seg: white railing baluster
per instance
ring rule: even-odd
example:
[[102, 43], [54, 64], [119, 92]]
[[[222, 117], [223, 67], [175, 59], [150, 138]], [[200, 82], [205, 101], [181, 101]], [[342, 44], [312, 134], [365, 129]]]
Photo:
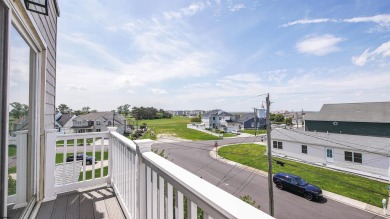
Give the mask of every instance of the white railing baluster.
[[162, 219], [166, 218], [165, 217], [165, 199], [164, 194], [165, 188], [164, 181], [165, 181], [163, 177], [159, 176], [159, 182], [158, 199], [159, 217], [157, 218]]
[[[82, 162], [83, 172], [83, 182], [86, 181], [86, 139], [84, 136], [83, 141], [83, 158]], [[73, 159], [77, 159], [76, 157]]]
[[146, 185], [147, 189], [146, 193], [147, 209], [147, 218], [150, 219], [152, 218], [152, 184], [151, 171], [150, 167], [146, 167]]
[[[95, 178], [95, 163], [96, 159], [95, 152], [95, 144], [96, 138], [93, 138], [92, 153], [93, 160], [92, 161], [92, 180], [96, 179]], [[103, 163], [100, 164], [103, 165]]]
[[197, 219], [197, 205], [189, 199], [187, 197], [187, 203], [188, 215], [188, 219]]
[[[72, 167], [73, 171], [73, 178], [72, 180], [74, 183], [78, 181], [80, 173], [80, 169], [77, 170], [77, 172], [76, 172], [77, 155], [77, 140], [76, 138], [72, 139], [74, 140], [73, 145], [73, 160], [72, 165], [73, 163], [73, 169]], [[76, 173], [78, 174], [77, 176]]]
[[14, 209], [26, 206], [27, 204], [26, 192], [27, 186], [27, 159], [28, 135], [27, 137], [28, 131], [26, 130], [22, 131], [17, 131], [16, 134], [16, 158], [17, 156], [16, 165], [17, 163], [16, 170], [16, 174], [17, 178], [16, 183], [16, 197]]
[[62, 185], [65, 185], [66, 183], [66, 168], [67, 164], [66, 160], [67, 156], [66, 157], [67, 153], [67, 140], [64, 140], [63, 151], [63, 161], [62, 165], [63, 169], [62, 174]]
[[174, 218], [184, 218], [183, 198], [183, 194], [179, 191], [176, 188], [175, 193], [175, 199], [176, 197], [175, 204], [175, 213], [176, 217]]
[[158, 177], [156, 172], [154, 171], [152, 171], [152, 199], [153, 207], [152, 205], [153, 210], [152, 214], [152, 218], [157, 218], [158, 208], [158, 199], [157, 201], [158, 195], [158, 189], [157, 191], [158, 183]]
[[103, 175], [104, 172], [103, 169], [104, 171], [104, 164], [103, 166], [104, 162], [104, 138], [102, 138], [101, 145], [101, 171], [100, 178], [103, 178], [104, 177], [104, 173]]
[[169, 183], [167, 183], [167, 204], [166, 202], [167, 208], [167, 218], [169, 219], [173, 219], [173, 186]]

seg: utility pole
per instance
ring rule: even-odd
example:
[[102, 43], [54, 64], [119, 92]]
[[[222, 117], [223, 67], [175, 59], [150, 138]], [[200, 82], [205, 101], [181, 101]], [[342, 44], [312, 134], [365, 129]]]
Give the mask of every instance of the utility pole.
[[254, 114], [255, 114], [254, 118], [255, 132], [255, 137], [257, 134], [257, 108], [256, 107], [252, 108], [254, 109]]
[[272, 174], [272, 162], [271, 143], [271, 131], [270, 112], [270, 105], [269, 94], [268, 92], [266, 99], [266, 104], [267, 108], [266, 115], [267, 137], [268, 158], [268, 177], [269, 197], [269, 211], [271, 216], [274, 216], [274, 206], [273, 193]]

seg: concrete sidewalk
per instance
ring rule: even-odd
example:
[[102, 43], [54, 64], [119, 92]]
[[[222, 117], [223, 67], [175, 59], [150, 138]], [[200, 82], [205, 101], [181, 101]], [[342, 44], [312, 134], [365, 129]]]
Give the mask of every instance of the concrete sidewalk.
[[[366, 203], [333, 193], [328, 191], [322, 190], [323, 192], [323, 196], [325, 197], [344, 204], [369, 212], [382, 217], [389, 218], [390, 218], [390, 211], [388, 211], [390, 204], [386, 203], [388, 204], [386, 211], [386, 215], [384, 215], [384, 213], [383, 209]], [[216, 150], [216, 148], [213, 148], [210, 152], [210, 156], [215, 159], [217, 159], [220, 161], [234, 166], [235, 165], [239, 168], [256, 173], [257, 174], [266, 177], [268, 177], [268, 173], [264, 171], [238, 163], [228, 160], [217, 155]], [[220, 146], [220, 147], [229, 146], [227, 145], [222, 145], [224, 146]]]

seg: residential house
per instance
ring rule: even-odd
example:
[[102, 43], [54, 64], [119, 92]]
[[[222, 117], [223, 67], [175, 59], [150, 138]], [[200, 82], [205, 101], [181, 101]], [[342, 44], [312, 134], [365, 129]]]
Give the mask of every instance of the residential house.
[[256, 127], [255, 123], [257, 124], [257, 128], [260, 129], [261, 129], [265, 128], [266, 124], [265, 119], [264, 117], [256, 117], [255, 119], [255, 113], [248, 113], [241, 115], [238, 120], [237, 120], [240, 125], [240, 129], [255, 129]]
[[332, 133], [311, 132], [293, 129], [284, 129], [274, 128], [271, 134], [273, 156], [280, 156], [298, 160], [314, 164], [321, 165], [340, 170], [347, 171], [378, 178], [389, 179], [390, 159], [390, 153], [389, 149], [390, 143], [390, 138], [352, 135]]
[[16, 119], [12, 122], [12, 127], [11, 125], [9, 132], [10, 130], [10, 136], [15, 136], [15, 132], [25, 130], [29, 129], [28, 128], [28, 116], [21, 116], [20, 118]]
[[[205, 126], [205, 128], [216, 129], [224, 130], [226, 131], [238, 123], [234, 122], [236, 121], [236, 116], [232, 114], [219, 109], [215, 109], [207, 112], [202, 115], [202, 122]], [[238, 130], [239, 128], [237, 125], [236, 129]]]
[[63, 114], [60, 112], [58, 112], [55, 117], [55, 129], [59, 130], [58, 131], [58, 133], [64, 134], [68, 134], [73, 132], [72, 128], [73, 124], [73, 118], [74, 120], [77, 116], [73, 114]]
[[305, 124], [305, 130], [310, 131], [336, 133], [370, 136], [385, 137], [390, 137], [390, 102], [367, 102], [363, 103], [352, 103], [330, 104], [324, 104], [319, 112], [312, 113], [308, 113], [304, 116]]
[[73, 119], [73, 124], [72, 128], [74, 133], [100, 132], [107, 131], [108, 129], [107, 127], [113, 126], [117, 127], [117, 132], [123, 134], [125, 130], [126, 124], [126, 118], [119, 114], [111, 112], [92, 112], [94, 113], [89, 113], [85, 115], [80, 115]]
[[[174, 208], [177, 218], [184, 218], [184, 200], [187, 200], [187, 215], [191, 218], [197, 218], [198, 208], [202, 208], [205, 218], [272, 218], [263, 212], [169, 161], [151, 151], [152, 140], [142, 140], [135, 142], [116, 132], [116, 127], [109, 127], [109, 131], [70, 134], [66, 135], [57, 133], [55, 126], [56, 72], [57, 27], [59, 12], [57, 0], [39, 1], [49, 3], [42, 6], [19, 0], [0, 0], [0, 158], [0, 218], [72, 218], [83, 217], [112, 218], [133, 218], [137, 219], [150, 218], [174, 218]], [[10, 123], [9, 112], [9, 104], [16, 101], [17, 95], [28, 102], [29, 108], [27, 129], [15, 132], [16, 138], [16, 180], [9, 173], [10, 165], [8, 161], [8, 143], [12, 141], [9, 132]], [[78, 152], [74, 145], [81, 141], [85, 160], [87, 148], [93, 154], [100, 153], [108, 156], [101, 156], [100, 163], [106, 163], [109, 167], [90, 165], [92, 176], [88, 180], [86, 167], [82, 161], [65, 162], [69, 152], [76, 158]], [[114, 117], [114, 126], [122, 120], [118, 115], [105, 114], [91, 118], [78, 117], [83, 125], [98, 125], [98, 121], [109, 123], [110, 118]], [[86, 144], [89, 139], [109, 139], [108, 151], [103, 142], [98, 145], [94, 140], [92, 144]], [[16, 76], [23, 77], [18, 86], [9, 86]], [[62, 152], [63, 162], [56, 164], [56, 154]], [[61, 152], [55, 149], [59, 141], [64, 142]], [[28, 66], [24, 68], [17, 68], [17, 75], [14, 69], [21, 66]], [[95, 174], [99, 168], [101, 174]], [[99, 129], [94, 126], [93, 131]], [[104, 162], [105, 157], [109, 160]]]

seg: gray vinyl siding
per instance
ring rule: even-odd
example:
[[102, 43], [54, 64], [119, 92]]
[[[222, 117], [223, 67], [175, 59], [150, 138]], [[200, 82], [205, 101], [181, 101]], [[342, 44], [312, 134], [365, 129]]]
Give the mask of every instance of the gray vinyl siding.
[[49, 11], [48, 16], [40, 15], [36, 13], [31, 13], [37, 25], [39, 31], [43, 37], [45, 42], [47, 46], [46, 57], [46, 72], [44, 76], [45, 80], [45, 86], [44, 84], [45, 92], [45, 98], [41, 100], [44, 101], [44, 129], [50, 129], [54, 128], [55, 107], [56, 85], [56, 60], [57, 38], [57, 15], [54, 3], [53, 1], [49, 1]]

